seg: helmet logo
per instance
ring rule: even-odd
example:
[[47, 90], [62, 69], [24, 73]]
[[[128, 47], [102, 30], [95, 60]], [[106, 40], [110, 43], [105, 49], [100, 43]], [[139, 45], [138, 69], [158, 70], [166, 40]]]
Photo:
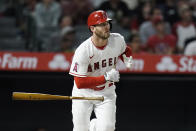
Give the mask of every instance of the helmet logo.
[[97, 15], [96, 13], [94, 17], [98, 17], [98, 13]]
[[106, 13], [103, 13], [103, 19], [107, 19]]

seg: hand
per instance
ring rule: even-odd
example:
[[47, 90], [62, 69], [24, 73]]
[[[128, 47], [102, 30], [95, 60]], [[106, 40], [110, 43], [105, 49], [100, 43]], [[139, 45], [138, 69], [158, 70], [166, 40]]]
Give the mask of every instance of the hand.
[[119, 82], [120, 76], [119, 71], [117, 71], [117, 70], [113, 68], [114, 69], [111, 69], [108, 73], [107, 71], [105, 76], [104, 74], [104, 76], [106, 80], [106, 81]]
[[123, 56], [124, 62], [127, 68], [131, 69], [133, 63], [133, 59], [132, 56], [128, 57], [127, 58], [125, 54], [123, 54]]

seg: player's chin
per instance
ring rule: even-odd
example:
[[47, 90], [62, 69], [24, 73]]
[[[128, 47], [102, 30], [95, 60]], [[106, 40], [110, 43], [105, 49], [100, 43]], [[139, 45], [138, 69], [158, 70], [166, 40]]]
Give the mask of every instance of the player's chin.
[[106, 39], [109, 38], [110, 34], [110, 32], [106, 32], [108, 33], [105, 33], [105, 37]]
[[108, 39], [110, 35], [110, 33], [106, 33], [105, 31], [105, 33], [97, 35], [98, 36], [102, 39]]

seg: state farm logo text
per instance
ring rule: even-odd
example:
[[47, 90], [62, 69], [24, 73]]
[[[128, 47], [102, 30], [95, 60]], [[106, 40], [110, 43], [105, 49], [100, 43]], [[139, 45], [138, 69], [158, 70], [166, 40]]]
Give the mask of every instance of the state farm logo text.
[[6, 53], [1, 56], [3, 57], [0, 57], [0, 68], [16, 69], [35, 69], [37, 66], [38, 61], [36, 57], [19, 56], [18, 57], [14, 56], [10, 53]]
[[179, 60], [180, 64], [179, 71], [182, 72], [188, 71], [189, 72], [196, 72], [196, 60], [192, 59], [194, 58], [188, 57], [181, 57], [180, 62]]
[[161, 61], [156, 65], [156, 69], [159, 71], [163, 72], [164, 71], [175, 72], [173, 71], [186, 72], [196, 72], [196, 60], [194, 58], [190, 57], [182, 56], [184, 57], [179, 58], [179, 64], [178, 62], [176, 63], [174, 62], [172, 57], [166, 56], [164, 57], [162, 57]]
[[[140, 72], [144, 70], [144, 60], [142, 59], [134, 58], [133, 60], [133, 64], [130, 70], [131, 71], [140, 71]], [[125, 66], [125, 65], [120, 59], [119, 61], [118, 59], [116, 68], [121, 71], [129, 69]]]

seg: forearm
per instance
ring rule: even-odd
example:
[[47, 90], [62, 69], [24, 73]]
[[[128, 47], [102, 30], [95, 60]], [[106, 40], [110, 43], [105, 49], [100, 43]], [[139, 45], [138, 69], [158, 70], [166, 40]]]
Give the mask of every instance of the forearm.
[[57, 26], [58, 25], [58, 21], [61, 15], [61, 10], [59, 10], [60, 8], [59, 7], [55, 9], [57, 10], [54, 12], [52, 23], [52, 26]]
[[124, 52], [119, 56], [120, 58], [124, 63], [128, 69], [131, 69], [133, 62], [132, 58], [133, 60], [132, 56], [132, 52], [131, 48], [127, 46]]
[[36, 22], [37, 26], [39, 27], [43, 27], [44, 25], [44, 23], [43, 18], [41, 14], [42, 14], [42, 9], [43, 7], [39, 4], [38, 4], [35, 9], [35, 13], [34, 14], [36, 15], [34, 15]]
[[106, 81], [104, 75], [96, 77], [76, 77], [75, 75], [74, 79], [77, 86], [77, 88], [81, 89], [85, 89], [89, 88], [90, 89], [94, 89], [95, 87], [106, 83]]
[[125, 50], [119, 57], [124, 63], [123, 54], [125, 54], [127, 58], [128, 57], [132, 56], [132, 52], [131, 48], [127, 46]]

